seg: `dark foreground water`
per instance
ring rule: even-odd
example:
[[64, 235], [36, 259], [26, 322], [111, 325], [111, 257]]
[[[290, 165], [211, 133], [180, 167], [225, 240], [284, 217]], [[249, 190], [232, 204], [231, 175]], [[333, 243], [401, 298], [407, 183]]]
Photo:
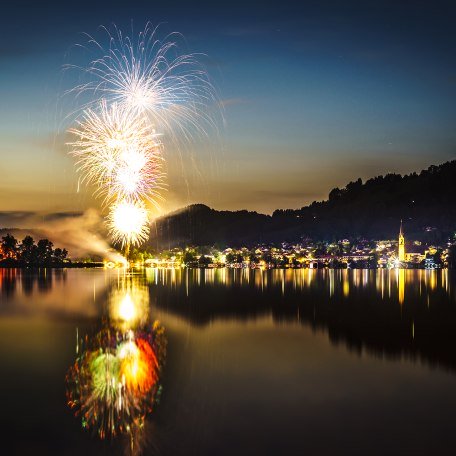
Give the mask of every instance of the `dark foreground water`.
[[75, 455], [130, 454], [128, 438], [102, 441], [84, 428], [65, 403], [65, 376], [76, 355], [77, 340], [95, 333], [110, 313], [108, 303], [127, 279], [134, 296], [153, 319], [159, 319], [166, 328], [168, 347], [161, 402], [147, 421], [140, 446], [144, 454], [171, 455], [331, 455], [456, 454], [456, 273], [451, 271], [331, 271], [159, 270], [149, 269], [138, 271], [126, 279], [119, 270], [48, 270], [34, 271], [0, 269], [0, 454], [37, 455]]

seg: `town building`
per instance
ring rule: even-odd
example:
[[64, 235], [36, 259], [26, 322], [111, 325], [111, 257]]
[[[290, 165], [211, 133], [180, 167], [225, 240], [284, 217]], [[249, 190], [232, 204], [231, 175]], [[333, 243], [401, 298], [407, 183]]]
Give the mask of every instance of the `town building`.
[[405, 250], [405, 238], [403, 233], [402, 224], [402, 220], [401, 220], [399, 236], [398, 245], [398, 261], [402, 263], [406, 261]]

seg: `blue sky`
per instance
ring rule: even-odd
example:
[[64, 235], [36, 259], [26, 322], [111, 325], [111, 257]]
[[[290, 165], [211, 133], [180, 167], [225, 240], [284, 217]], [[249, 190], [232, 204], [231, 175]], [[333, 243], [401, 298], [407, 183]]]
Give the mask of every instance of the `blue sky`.
[[188, 51], [205, 53], [202, 58], [223, 102], [225, 123], [218, 134], [205, 143], [199, 141], [180, 155], [168, 149], [168, 178], [162, 212], [194, 202], [202, 202], [219, 209], [246, 209], [270, 212], [277, 208], [295, 208], [326, 197], [331, 189], [359, 177], [366, 178], [389, 172], [412, 172], [456, 157], [456, 64], [454, 56], [456, 12], [452, 2], [316, 2], [216, 2], [95, 2], [16, 2], [3, 6], [0, 31], [0, 193], [0, 210], [65, 211], [83, 210], [96, 204], [89, 189], [79, 189], [74, 163], [65, 150], [64, 121], [66, 105], [60, 97], [72, 82], [61, 67], [78, 59], [74, 44], [84, 42], [83, 31], [102, 39], [99, 26], [114, 23], [121, 29], [140, 31], [146, 22], [161, 23], [163, 32], [180, 31], [185, 37]]

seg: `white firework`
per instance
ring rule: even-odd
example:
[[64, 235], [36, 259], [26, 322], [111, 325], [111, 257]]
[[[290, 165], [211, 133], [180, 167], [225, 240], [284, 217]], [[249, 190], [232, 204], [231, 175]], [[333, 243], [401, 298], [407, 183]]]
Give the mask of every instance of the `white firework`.
[[105, 196], [105, 202], [110, 203], [116, 199], [129, 198], [135, 200], [146, 199], [154, 201], [159, 197], [163, 175], [161, 171], [162, 153], [162, 144], [153, 127], [146, 117], [116, 103], [109, 105], [102, 100], [98, 111], [88, 108], [82, 113], [82, 119], [77, 121], [77, 127], [68, 131], [78, 137], [76, 141], [68, 143], [71, 147], [71, 154], [77, 158], [78, 170], [83, 175], [83, 180], [96, 186], [97, 194]]
[[147, 115], [156, 128], [176, 142], [186, 139], [191, 139], [194, 134], [206, 134], [208, 129], [215, 127], [214, 118], [211, 114], [214, 106], [219, 109], [216, 92], [208, 77], [207, 73], [197, 59], [202, 55], [181, 53], [178, 43], [183, 40], [179, 33], [171, 33], [162, 40], [158, 39], [158, 30], [147, 24], [144, 31], [135, 39], [123, 35], [121, 31], [115, 27], [113, 33], [104, 28], [109, 40], [109, 47], [104, 47], [90, 36], [89, 43], [98, 55], [84, 71], [89, 75], [90, 80], [71, 89], [79, 95], [87, 92], [94, 97], [87, 103], [91, 105], [104, 99], [132, 108]]
[[122, 248], [126, 247], [139, 245], [147, 239], [149, 235], [149, 220], [148, 213], [144, 205], [140, 202], [134, 202], [123, 200], [112, 205], [107, 219], [109, 231], [112, 237], [114, 243], [120, 243]]

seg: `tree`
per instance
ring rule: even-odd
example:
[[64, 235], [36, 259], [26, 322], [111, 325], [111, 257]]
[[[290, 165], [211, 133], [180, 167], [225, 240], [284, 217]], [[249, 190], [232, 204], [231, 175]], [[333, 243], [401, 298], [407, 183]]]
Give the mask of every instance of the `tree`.
[[207, 267], [210, 263], [211, 265], [212, 261], [211, 258], [204, 255], [201, 255], [198, 261], [198, 265], [201, 267]]
[[47, 239], [40, 239], [37, 244], [37, 257], [38, 263], [42, 264], [49, 263], [51, 262], [53, 254], [53, 243]]
[[325, 255], [327, 252], [325, 243], [321, 242], [317, 242], [316, 244], [316, 248], [314, 254], [315, 257], [317, 257]]
[[18, 247], [17, 245], [18, 241], [12, 235], [8, 234], [6, 236], [2, 237], [1, 248], [2, 248], [3, 256], [4, 259], [17, 259], [17, 255]]
[[230, 252], [226, 254], [226, 262], [227, 264], [231, 264], [236, 262], [237, 255], [233, 252]]
[[186, 249], [183, 255], [183, 263], [188, 264], [195, 262], [196, 260], [195, 252], [193, 250], [187, 249]]
[[449, 248], [448, 255], [448, 266], [451, 268], [455, 268], [456, 266], [456, 244], [452, 244]]
[[255, 264], [259, 262], [259, 258], [258, 257], [254, 251], [253, 251], [249, 253], [249, 261], [251, 264]]
[[337, 188], [332, 189], [329, 194], [329, 198], [328, 196], [329, 201], [333, 201], [341, 197], [343, 193], [342, 192], [339, 188], [335, 187]]
[[26, 236], [22, 241], [20, 247], [19, 246], [20, 256], [20, 260], [27, 263], [33, 262], [34, 258], [36, 254], [36, 247], [33, 238], [30, 236]]
[[340, 254], [341, 253], [341, 249], [339, 244], [330, 244], [327, 249], [327, 253], [330, 255], [336, 255], [336, 256]]
[[145, 257], [144, 256], [144, 252], [143, 252], [136, 248], [132, 248], [129, 255], [129, 260], [133, 262], [138, 262], [140, 263], [144, 262]]
[[56, 248], [53, 253], [53, 258], [56, 263], [63, 263], [63, 262], [67, 257], [68, 253], [69, 252], [65, 249]]
[[261, 255], [261, 259], [267, 264], [272, 263], [272, 256], [270, 252], [268, 250]]

